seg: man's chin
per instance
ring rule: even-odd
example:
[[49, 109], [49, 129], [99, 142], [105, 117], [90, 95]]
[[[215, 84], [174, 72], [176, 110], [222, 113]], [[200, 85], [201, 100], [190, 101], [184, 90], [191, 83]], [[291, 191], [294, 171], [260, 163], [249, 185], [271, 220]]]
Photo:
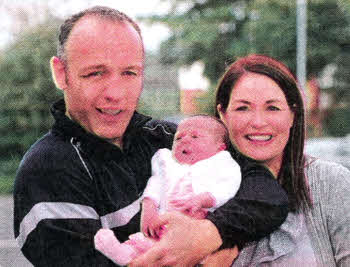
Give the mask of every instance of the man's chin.
[[94, 132], [93, 134], [96, 136], [108, 142], [116, 145], [120, 147], [121, 146], [121, 142], [122, 138], [120, 133], [113, 133], [107, 132], [109, 133], [98, 131]]

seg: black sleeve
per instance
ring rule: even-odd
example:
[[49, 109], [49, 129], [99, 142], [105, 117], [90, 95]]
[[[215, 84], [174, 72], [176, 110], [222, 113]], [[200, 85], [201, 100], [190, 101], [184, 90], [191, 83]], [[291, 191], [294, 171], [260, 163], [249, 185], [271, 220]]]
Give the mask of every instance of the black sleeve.
[[215, 224], [220, 234], [223, 241], [222, 248], [228, 248], [237, 245], [241, 248], [246, 242], [258, 240], [263, 237], [268, 235], [279, 227], [283, 223], [287, 216], [288, 212], [288, 198], [286, 193], [269, 171], [264, 167], [248, 161], [241, 165], [242, 171], [242, 180], [240, 188], [235, 197], [219, 208], [212, 213], [208, 214], [208, 219]]
[[[34, 157], [25, 158], [18, 171], [14, 189], [14, 227], [15, 237], [25, 257], [35, 266], [63, 266], [67, 267], [90, 266], [116, 266], [112, 262], [95, 249], [93, 239], [95, 234], [101, 227], [100, 219], [94, 207], [94, 193], [91, 180], [84, 169], [77, 166], [68, 166], [73, 162], [69, 157], [65, 162], [63, 158], [43, 157]], [[60, 168], [60, 160], [65, 163], [67, 168]], [[69, 171], [74, 167], [75, 172]]]

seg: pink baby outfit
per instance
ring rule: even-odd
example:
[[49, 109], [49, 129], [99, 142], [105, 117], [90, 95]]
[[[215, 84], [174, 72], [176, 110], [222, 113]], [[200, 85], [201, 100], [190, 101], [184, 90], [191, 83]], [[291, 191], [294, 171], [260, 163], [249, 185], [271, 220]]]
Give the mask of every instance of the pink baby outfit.
[[[207, 159], [199, 161], [192, 165], [182, 164], [178, 163], [172, 156], [172, 152], [167, 149], [161, 149], [156, 152], [152, 159], [152, 176], [148, 182], [142, 198], [148, 197], [155, 201], [158, 205], [160, 214], [168, 211], [177, 210], [169, 204], [171, 200], [180, 199], [185, 199], [194, 194], [204, 193], [209, 192], [215, 198], [215, 206], [207, 210], [213, 211], [225, 203], [235, 195], [239, 188], [241, 181], [241, 174], [239, 165], [233, 159], [228, 151], [222, 151]], [[115, 237], [112, 231], [108, 229], [102, 229], [95, 235], [95, 248], [118, 264], [125, 265], [133, 259], [150, 248], [156, 241], [146, 237], [142, 233], [138, 233], [131, 235], [129, 240], [121, 244]], [[202, 212], [204, 218], [207, 211], [203, 209]]]

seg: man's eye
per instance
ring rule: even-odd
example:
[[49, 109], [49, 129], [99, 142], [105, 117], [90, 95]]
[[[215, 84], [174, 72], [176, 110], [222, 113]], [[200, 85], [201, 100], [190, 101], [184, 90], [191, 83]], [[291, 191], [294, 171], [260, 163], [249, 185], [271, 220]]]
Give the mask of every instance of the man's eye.
[[235, 109], [237, 111], [244, 111], [248, 110], [248, 106], [240, 106]]
[[121, 74], [128, 76], [136, 76], [139, 74], [135, 71], [133, 71], [127, 70], [129, 71], [125, 71]]
[[85, 75], [83, 75], [80, 77], [86, 78], [100, 76], [104, 73], [101, 71], [95, 71], [90, 73], [89, 73]]

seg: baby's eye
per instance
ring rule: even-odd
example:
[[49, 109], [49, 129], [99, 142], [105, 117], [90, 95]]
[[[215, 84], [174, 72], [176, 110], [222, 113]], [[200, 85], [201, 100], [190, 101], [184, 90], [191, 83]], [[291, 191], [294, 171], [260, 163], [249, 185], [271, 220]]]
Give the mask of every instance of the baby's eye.
[[192, 135], [192, 138], [196, 139], [197, 137], [198, 139], [198, 135]]
[[181, 137], [176, 137], [175, 139], [176, 141], [181, 140]]

